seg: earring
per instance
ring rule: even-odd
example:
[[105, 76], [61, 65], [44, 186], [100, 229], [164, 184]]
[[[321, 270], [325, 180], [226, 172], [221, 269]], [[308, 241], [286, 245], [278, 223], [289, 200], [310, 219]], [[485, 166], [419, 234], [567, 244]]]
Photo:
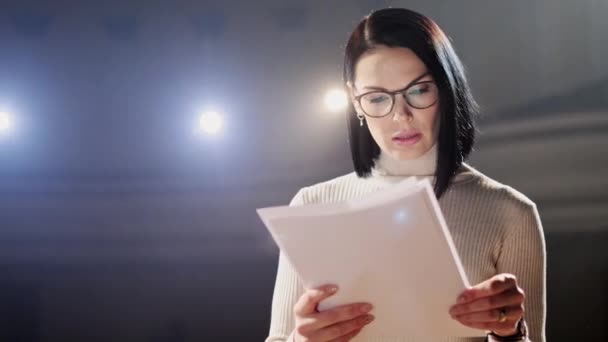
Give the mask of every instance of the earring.
[[360, 114], [357, 114], [357, 118], [358, 118], [360, 122], [360, 126], [362, 127], [363, 126], [364, 116]]

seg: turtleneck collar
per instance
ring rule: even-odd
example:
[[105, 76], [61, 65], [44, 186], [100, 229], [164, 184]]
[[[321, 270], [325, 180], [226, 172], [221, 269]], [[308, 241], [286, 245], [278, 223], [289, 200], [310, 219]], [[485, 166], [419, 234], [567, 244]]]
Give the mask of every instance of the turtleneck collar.
[[437, 144], [434, 144], [425, 154], [415, 159], [407, 160], [396, 160], [389, 155], [383, 152], [381, 152], [379, 157], [375, 160], [375, 164], [371, 174], [374, 176], [395, 176], [399, 177], [410, 176], [434, 176], [437, 162]]

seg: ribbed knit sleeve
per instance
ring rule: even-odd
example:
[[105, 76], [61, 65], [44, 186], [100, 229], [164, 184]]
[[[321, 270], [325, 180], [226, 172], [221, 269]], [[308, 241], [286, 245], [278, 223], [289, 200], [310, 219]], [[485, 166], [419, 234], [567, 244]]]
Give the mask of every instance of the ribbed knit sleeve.
[[[293, 307], [303, 292], [303, 288], [298, 276], [283, 254], [280, 252], [279, 257], [275, 286], [273, 296], [270, 329], [269, 335], [264, 342], [276, 342], [291, 341], [295, 322], [294, 320]], [[296, 206], [304, 204], [303, 193], [305, 189], [301, 189], [294, 197], [289, 206]]]
[[527, 324], [529, 337], [532, 342], [545, 342], [546, 296], [546, 249], [543, 231], [537, 208], [534, 203], [527, 201], [521, 203], [516, 210], [519, 213], [510, 215], [512, 224], [505, 232], [502, 247], [497, 262], [497, 273], [513, 273], [517, 278], [519, 286], [524, 290], [526, 297], [524, 304], [525, 308], [524, 318]]

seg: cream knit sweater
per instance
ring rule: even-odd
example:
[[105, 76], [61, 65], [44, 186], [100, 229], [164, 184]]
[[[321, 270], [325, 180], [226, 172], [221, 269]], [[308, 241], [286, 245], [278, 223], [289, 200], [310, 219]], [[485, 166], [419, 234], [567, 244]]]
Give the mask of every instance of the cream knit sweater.
[[[543, 231], [535, 204], [522, 194], [512, 188], [495, 181], [469, 166], [464, 164], [448, 189], [439, 200], [440, 205], [467, 275], [472, 284], [477, 284], [499, 273], [512, 273], [517, 277], [519, 285], [526, 293], [524, 317], [528, 327], [529, 339], [534, 342], [545, 342], [546, 286], [546, 252]], [[290, 205], [304, 205], [312, 203], [327, 203], [356, 198], [403, 180], [407, 177], [432, 177], [435, 166], [436, 146], [425, 155], [415, 161], [399, 162], [381, 155], [370, 177], [361, 179], [354, 172], [331, 180], [301, 189], [292, 200]], [[270, 332], [266, 342], [291, 341], [294, 327], [293, 306], [304, 291], [296, 273], [286, 259], [280, 254], [272, 305]], [[398, 339], [375, 339], [368, 342], [397, 342], [414, 340], [405, 336]], [[446, 338], [445, 341], [483, 341], [483, 338]]]

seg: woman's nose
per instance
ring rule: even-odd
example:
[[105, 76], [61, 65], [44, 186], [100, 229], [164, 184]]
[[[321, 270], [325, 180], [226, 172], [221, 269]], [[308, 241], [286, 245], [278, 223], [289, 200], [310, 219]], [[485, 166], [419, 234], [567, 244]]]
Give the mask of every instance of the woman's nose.
[[395, 98], [395, 102], [393, 110], [393, 120], [397, 121], [405, 119], [409, 121], [413, 118], [413, 114], [409, 105], [405, 99], [404, 95], [396, 95]]

